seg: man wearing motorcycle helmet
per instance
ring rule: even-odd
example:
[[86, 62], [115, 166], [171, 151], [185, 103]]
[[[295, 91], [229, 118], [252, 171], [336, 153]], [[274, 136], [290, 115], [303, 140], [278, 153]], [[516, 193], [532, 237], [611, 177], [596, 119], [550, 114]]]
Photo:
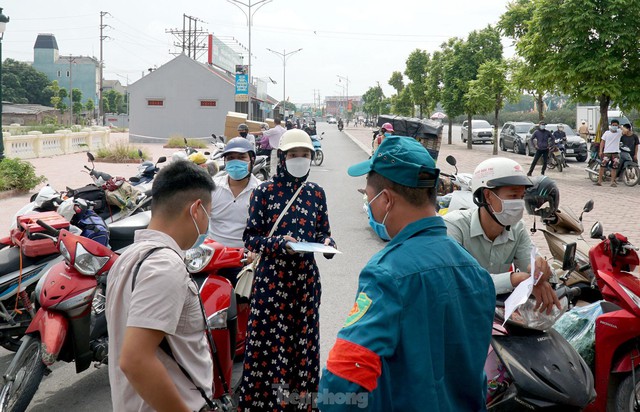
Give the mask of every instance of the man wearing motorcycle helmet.
[[252, 146], [255, 153], [256, 140], [254, 135], [249, 133], [249, 127], [245, 124], [243, 123], [238, 125], [237, 132], [238, 130], [239, 137], [245, 138]]
[[[480, 163], [474, 171], [471, 183], [474, 201], [478, 208], [465, 210], [452, 211], [444, 216], [449, 236], [457, 241], [492, 275], [497, 294], [509, 293], [520, 283], [529, 277], [531, 272], [530, 261], [532, 242], [522, 220], [525, 204], [523, 199], [526, 189], [532, 186], [532, 182], [526, 175], [520, 164], [508, 158], [494, 157]], [[539, 256], [535, 260], [534, 274], [541, 277], [532, 292], [537, 302], [536, 307], [551, 313], [553, 305], [560, 307], [559, 301], [552, 287], [548, 281], [551, 276], [551, 270], [546, 260]], [[512, 263], [518, 271], [511, 271]]]
[[[223, 152], [226, 173], [222, 173], [214, 178], [215, 189], [212, 193], [212, 206], [210, 217], [209, 236], [224, 245], [231, 247], [245, 247], [242, 237], [246, 224], [250, 199], [253, 189], [259, 185], [260, 181], [251, 173], [255, 161], [256, 155], [250, 143], [242, 137], [230, 139]], [[228, 276], [233, 279], [232, 284], [236, 281], [235, 276]]]

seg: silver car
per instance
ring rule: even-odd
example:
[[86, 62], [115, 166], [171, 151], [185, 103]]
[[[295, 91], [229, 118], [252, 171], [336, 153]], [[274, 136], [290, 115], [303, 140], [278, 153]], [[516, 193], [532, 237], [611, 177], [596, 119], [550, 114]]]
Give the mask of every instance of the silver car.
[[[472, 143], [493, 143], [493, 127], [485, 120], [472, 120]], [[462, 133], [461, 137], [463, 142], [466, 143], [468, 135], [468, 121], [464, 121], [462, 125]]]

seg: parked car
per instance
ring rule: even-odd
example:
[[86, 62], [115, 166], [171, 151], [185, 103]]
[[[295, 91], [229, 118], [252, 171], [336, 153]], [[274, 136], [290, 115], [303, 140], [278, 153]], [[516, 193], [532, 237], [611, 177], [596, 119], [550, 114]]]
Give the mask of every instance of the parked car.
[[330, 124], [337, 124], [337, 119], [335, 117], [331, 117], [329, 118], [328, 118], [327, 122]]
[[[472, 143], [493, 143], [493, 129], [491, 125], [485, 120], [472, 120]], [[468, 135], [468, 121], [464, 121], [462, 125], [462, 135], [461, 137], [463, 142], [466, 143]]]
[[527, 133], [535, 124], [531, 122], [506, 122], [501, 130], [499, 138], [499, 143], [501, 150], [506, 151], [510, 149], [515, 153], [521, 154], [525, 154], [525, 145]]
[[[575, 132], [572, 128], [565, 124], [547, 124], [546, 129], [553, 133], [553, 132], [557, 130], [558, 125], [562, 125], [567, 136], [567, 142], [565, 145], [565, 157], [569, 158], [571, 157], [575, 158], [578, 162], [583, 162], [587, 159], [588, 155], [587, 145], [581, 137], [575, 133]], [[531, 137], [537, 128], [539, 126], [535, 125], [527, 132], [525, 147], [525, 153], [530, 156], [534, 156], [535, 152], [535, 149], [531, 141]]]

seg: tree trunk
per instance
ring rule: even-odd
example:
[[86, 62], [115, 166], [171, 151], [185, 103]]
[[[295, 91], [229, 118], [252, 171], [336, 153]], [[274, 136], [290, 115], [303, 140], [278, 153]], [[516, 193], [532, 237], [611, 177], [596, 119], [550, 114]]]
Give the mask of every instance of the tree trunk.
[[471, 150], [472, 148], [472, 115], [470, 114], [468, 114], [468, 120], [467, 118], [468, 128], [467, 145], [467, 149]]
[[498, 126], [499, 119], [498, 121], [499, 115], [499, 108], [500, 107], [496, 106], [495, 111], [494, 129], [493, 150], [493, 155], [497, 155], [498, 153], [498, 144], [499, 136], [498, 132], [499, 124]]
[[537, 102], [539, 118], [539, 121], [543, 121], [544, 119], [544, 109], [543, 94], [540, 94], [540, 92], [537, 96]]
[[603, 133], [608, 129], [609, 122], [608, 115], [608, 110], [610, 102], [610, 97], [605, 95], [601, 95], [599, 99], [600, 113], [600, 123], [596, 132], [596, 139], [598, 142]]
[[448, 144], [451, 145], [452, 143], [452, 132], [453, 120], [451, 116], [448, 116]]

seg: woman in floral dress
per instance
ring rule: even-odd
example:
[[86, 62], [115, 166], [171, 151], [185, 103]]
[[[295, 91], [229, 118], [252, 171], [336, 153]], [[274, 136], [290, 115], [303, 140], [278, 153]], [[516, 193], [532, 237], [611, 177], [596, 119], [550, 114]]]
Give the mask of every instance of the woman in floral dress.
[[[311, 395], [317, 393], [319, 380], [319, 310], [321, 291], [319, 272], [313, 254], [294, 253], [286, 243], [295, 241], [317, 242], [335, 246], [331, 235], [324, 190], [318, 184], [307, 182], [313, 151], [312, 141], [305, 131], [293, 129], [283, 134], [278, 150], [277, 172], [273, 179], [258, 186], [252, 195], [247, 226], [243, 236], [247, 249], [262, 255], [255, 274], [251, 298], [251, 311], [249, 316], [243, 372], [239, 390], [239, 411], [269, 411], [312, 410]], [[303, 188], [281, 220], [272, 237], [268, 235], [279, 216], [301, 184]]]

